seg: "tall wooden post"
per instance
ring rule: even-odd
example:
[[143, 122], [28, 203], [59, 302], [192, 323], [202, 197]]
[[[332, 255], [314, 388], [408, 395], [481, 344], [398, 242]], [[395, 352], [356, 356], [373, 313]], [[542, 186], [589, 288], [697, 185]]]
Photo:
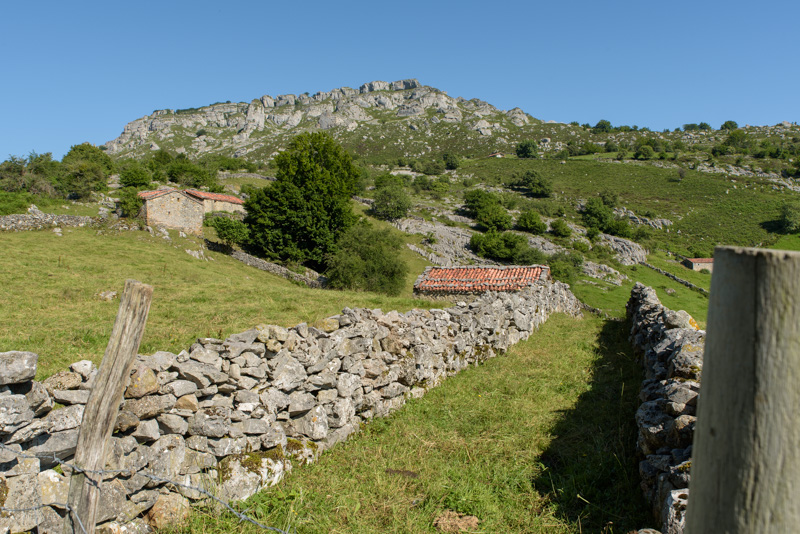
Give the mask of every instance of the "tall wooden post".
[[[85, 408], [73, 463], [78, 467], [91, 471], [103, 469], [104, 465], [106, 445], [111, 435], [123, 395], [126, 382], [129, 377], [143, 334], [149, 311], [153, 289], [150, 285], [127, 279], [111, 335], [93, 388]], [[97, 508], [99, 503], [102, 475], [98, 474], [74, 472], [70, 481], [68, 503], [72, 511], [67, 514], [64, 524], [64, 534], [88, 534], [93, 534]]]
[[800, 253], [759, 249], [720, 247], [715, 250], [707, 328], [702, 386], [698, 404], [698, 417], [695, 432], [686, 532], [690, 534], [718, 533], [722, 534], [800, 532]]

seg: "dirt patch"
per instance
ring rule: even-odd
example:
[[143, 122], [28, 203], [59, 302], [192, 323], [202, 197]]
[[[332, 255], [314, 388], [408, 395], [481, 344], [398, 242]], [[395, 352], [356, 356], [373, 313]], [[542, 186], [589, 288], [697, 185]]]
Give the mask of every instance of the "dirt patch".
[[479, 523], [479, 519], [474, 516], [466, 515], [450, 510], [446, 510], [434, 520], [434, 525], [440, 532], [471, 532], [477, 530]]

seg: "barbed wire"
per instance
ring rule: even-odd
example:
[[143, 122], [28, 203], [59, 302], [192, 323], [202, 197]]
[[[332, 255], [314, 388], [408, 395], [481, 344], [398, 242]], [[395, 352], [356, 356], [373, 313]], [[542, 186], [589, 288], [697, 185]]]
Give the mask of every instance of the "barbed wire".
[[[151, 473], [129, 469], [105, 470], [107, 469], [95, 470], [85, 469], [61, 459], [53, 453], [52, 458], [54, 463], [62, 467], [66, 467], [76, 473], [91, 475], [101, 475], [99, 481], [92, 477], [87, 477], [87, 481], [99, 488], [102, 481], [103, 475], [116, 475], [123, 474], [132, 476], [137, 474], [153, 481], [172, 485], [189, 490], [195, 491], [222, 505], [242, 522], [249, 522], [265, 530], [276, 532], [280, 534], [296, 534], [296, 528], [292, 533], [278, 528], [265, 525], [230, 506], [229, 504], [205, 489], [155, 475]], [[55, 503], [41, 504], [33, 507], [12, 509], [0, 506], [0, 513], [13, 512], [17, 513], [39, 511], [46, 507], [51, 506], [63, 508], [75, 518], [83, 534], [88, 534], [75, 509], [67, 503]], [[49, 459], [51, 457], [27, 454], [13, 449], [0, 443], [0, 449], [10, 452], [19, 458], [40, 460], [44, 458]], [[38, 472], [16, 473], [12, 476], [17, 476], [38, 474]]]

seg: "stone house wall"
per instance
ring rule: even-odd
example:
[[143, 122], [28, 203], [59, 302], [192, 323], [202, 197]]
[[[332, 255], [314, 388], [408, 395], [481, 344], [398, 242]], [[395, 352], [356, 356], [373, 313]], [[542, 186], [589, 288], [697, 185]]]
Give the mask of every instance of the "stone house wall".
[[233, 213], [239, 213], [246, 216], [246, 211], [243, 205], [234, 203], [210, 199], [203, 199], [204, 210], [205, 214], [217, 211], [221, 211]]
[[175, 191], [145, 201], [143, 208], [143, 216], [147, 224], [182, 230], [185, 232], [201, 236], [204, 213], [204, 207], [202, 202], [192, 198], [181, 191]]
[[[581, 305], [565, 284], [553, 282], [512, 294], [488, 292], [472, 303], [460, 302], [448, 309], [414, 310], [404, 313], [348, 308], [312, 327], [304, 323], [288, 329], [267, 324], [223, 339], [202, 338], [179, 354], [163, 352], [137, 357], [109, 445], [105, 469], [125, 471], [105, 480], [97, 527], [120, 532], [120, 524], [142, 515], [169, 505], [180, 506], [205, 497], [194, 488], [206, 488], [225, 501], [241, 500], [279, 481], [294, 466], [313, 461], [319, 453], [358, 431], [362, 423], [389, 414], [461, 370], [492, 357], [529, 336], [555, 311], [579, 316]], [[34, 512], [10, 512], [0, 518], [0, 531], [7, 527], [13, 532], [37, 529], [40, 533], [61, 532], [69, 478], [55, 469], [54, 455], [67, 460], [75, 453], [80, 423], [97, 371], [88, 360], [77, 363], [41, 383], [33, 381], [38, 355], [27, 352], [0, 353], [0, 489], [9, 489], [0, 505], [14, 510], [46, 505]], [[175, 481], [186, 486], [172, 486], [163, 480]], [[53, 411], [54, 402], [66, 407]]]

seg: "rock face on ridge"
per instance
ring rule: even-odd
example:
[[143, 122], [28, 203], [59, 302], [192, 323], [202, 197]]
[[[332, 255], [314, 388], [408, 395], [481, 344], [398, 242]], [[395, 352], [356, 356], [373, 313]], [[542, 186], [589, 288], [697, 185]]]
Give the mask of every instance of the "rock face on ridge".
[[454, 98], [435, 88], [423, 85], [417, 79], [405, 79], [392, 82], [376, 81], [365, 83], [358, 90], [344, 87], [313, 94], [262, 96], [247, 103], [218, 103], [203, 107], [178, 110], [164, 109], [133, 121], [126, 125], [120, 136], [104, 144], [108, 154], [135, 156], [166, 147], [179, 153], [198, 155], [216, 153], [239, 156], [256, 151], [265, 156], [282, 147], [290, 136], [309, 130], [328, 130], [335, 136], [359, 130], [368, 125], [381, 126], [389, 122], [401, 124], [405, 129], [417, 130], [426, 126], [457, 127], [464, 123], [467, 132], [476, 138], [495, 138], [536, 121], [518, 108], [504, 112], [485, 102], [475, 99]]

